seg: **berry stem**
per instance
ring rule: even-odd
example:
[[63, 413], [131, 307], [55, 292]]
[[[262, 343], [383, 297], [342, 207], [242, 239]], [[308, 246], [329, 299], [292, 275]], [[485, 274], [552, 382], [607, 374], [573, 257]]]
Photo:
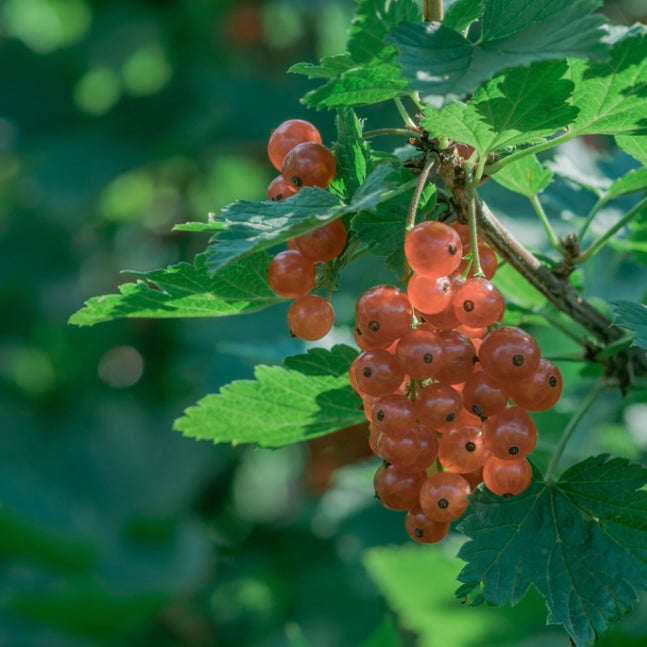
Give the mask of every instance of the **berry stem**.
[[528, 197], [545, 230], [551, 244], [559, 253], [564, 253], [564, 249], [559, 240], [549, 221], [537, 194]]
[[379, 136], [404, 136], [409, 137], [413, 134], [419, 134], [419, 129], [395, 128], [381, 128], [363, 132], [362, 137], [366, 139]]
[[478, 248], [478, 235], [476, 215], [476, 200], [474, 195], [468, 200], [468, 220], [470, 244], [470, 248], [471, 264], [474, 270], [474, 277], [483, 277], [484, 275], [480, 263]]
[[583, 252], [573, 259], [575, 263], [580, 264], [588, 260], [600, 250], [618, 231], [624, 227], [647, 206], [647, 197], [644, 197], [617, 222], [596, 240]]
[[558, 276], [549, 270], [502, 225], [483, 201], [476, 199], [476, 218], [481, 231], [498, 254], [554, 305], [591, 333], [605, 345], [625, 335], [621, 329], [612, 326], [609, 319], [585, 300], [581, 296], [567, 278]]
[[576, 410], [564, 429], [555, 448], [545, 474], [544, 482], [549, 483], [554, 482], [557, 468], [566, 446], [576, 428], [584, 416], [590, 408], [607, 386], [607, 379], [603, 377], [592, 388], [589, 393]]
[[443, 0], [423, 0], [423, 6], [424, 22], [430, 22], [434, 21], [441, 22], [443, 19]]
[[408, 113], [400, 97], [395, 97], [393, 100], [399, 113], [407, 127], [416, 131], [419, 132], [419, 129], [414, 121]]
[[438, 161], [433, 157], [428, 161], [427, 161], [418, 177], [416, 187], [409, 206], [405, 227], [406, 232], [410, 231], [415, 225], [416, 216], [421, 197], [431, 171]]
[[490, 176], [509, 164], [515, 162], [523, 157], [541, 152], [545, 150], [548, 150], [573, 139], [577, 134], [567, 131], [561, 135], [537, 145], [522, 149], [518, 149], [513, 153], [487, 166], [487, 174]]

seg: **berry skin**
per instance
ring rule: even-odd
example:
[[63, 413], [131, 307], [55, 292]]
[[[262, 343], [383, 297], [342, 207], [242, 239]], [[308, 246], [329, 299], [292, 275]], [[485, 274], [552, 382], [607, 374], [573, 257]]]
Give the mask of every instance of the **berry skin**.
[[281, 174], [293, 187], [300, 188], [304, 186], [316, 187], [326, 189], [336, 174], [336, 163], [333, 155], [323, 144], [312, 142], [304, 142], [296, 146], [288, 152], [283, 161], [281, 168]]
[[330, 331], [334, 322], [334, 311], [329, 301], [319, 295], [308, 294], [295, 299], [288, 309], [287, 318], [289, 330], [294, 336], [307, 341], [314, 341], [322, 338]]
[[487, 449], [495, 456], [503, 460], [511, 460], [524, 457], [533, 450], [537, 442], [537, 429], [535, 423], [526, 411], [516, 406], [506, 407], [502, 412], [486, 421], [483, 426], [483, 438]]
[[396, 355], [404, 372], [416, 379], [425, 379], [436, 376], [443, 364], [443, 346], [439, 334], [429, 330], [418, 328], [409, 331], [400, 338], [396, 348]]
[[460, 517], [465, 511], [469, 503], [468, 499], [471, 489], [467, 480], [458, 474], [442, 471], [431, 474], [420, 486], [420, 507], [429, 519], [440, 522], [450, 522]]
[[535, 339], [523, 330], [512, 326], [503, 326], [493, 330], [484, 337], [479, 350], [479, 357], [483, 370], [502, 382], [507, 383], [514, 383], [528, 377], [537, 369], [541, 356], [539, 347]]
[[472, 472], [483, 466], [488, 455], [484, 445], [480, 428], [472, 426], [451, 426], [444, 431], [439, 443], [439, 453], [438, 457], [441, 463], [449, 472], [464, 473]]
[[413, 310], [406, 293], [396, 287], [389, 285], [379, 285], [371, 288], [363, 293], [356, 302], [355, 314], [358, 333], [370, 343], [386, 346], [398, 339], [410, 329], [412, 318]]
[[415, 424], [416, 417], [414, 404], [404, 394], [393, 393], [379, 398], [372, 405], [370, 418], [375, 429], [394, 438], [404, 436]]
[[327, 262], [332, 260], [337, 257], [341, 253], [345, 246], [347, 238], [347, 234], [345, 226], [341, 220], [337, 219], [319, 227], [311, 231], [296, 237], [296, 243], [301, 252], [314, 263]]
[[267, 275], [269, 285], [276, 294], [288, 298], [296, 298], [307, 294], [314, 285], [316, 277], [315, 265], [298, 250], [285, 250], [275, 255], [268, 266]]
[[406, 234], [404, 246], [405, 255], [410, 266], [417, 273], [434, 278], [447, 276], [456, 270], [462, 259], [462, 245], [459, 234], [449, 226], [441, 222], [435, 221], [426, 221], [416, 225], [413, 229]]
[[474, 328], [491, 325], [500, 318], [503, 313], [505, 305], [503, 297], [498, 289], [488, 280], [484, 278], [470, 278], [453, 294], [452, 303], [456, 317], [462, 324]]
[[497, 414], [504, 410], [507, 405], [509, 397], [507, 387], [488, 374], [483, 371], [474, 373], [465, 381], [462, 391], [462, 397], [463, 405], [467, 410], [483, 419]]
[[431, 278], [415, 273], [410, 278], [407, 285], [407, 294], [412, 305], [416, 310], [429, 314], [436, 314], [440, 312], [450, 305], [452, 298], [452, 285], [450, 280], [447, 276], [443, 276], [436, 278]]
[[532, 467], [526, 458], [519, 458], [512, 460], [502, 460], [494, 456], [492, 456], [487, 459], [483, 468], [483, 481], [487, 488], [495, 494], [508, 498], [519, 494], [525, 490], [530, 484], [532, 479]]
[[403, 472], [393, 465], [383, 464], [377, 470], [374, 476], [373, 483], [376, 496], [385, 507], [394, 510], [409, 510], [418, 504], [418, 494], [426, 476], [424, 472], [411, 474]]
[[452, 330], [438, 332], [438, 335], [441, 340], [443, 351], [443, 361], [439, 371], [437, 371], [435, 377], [438, 381], [450, 384], [459, 384], [465, 381], [474, 371], [474, 365], [478, 360], [474, 346], [471, 340], [465, 334]]
[[434, 382], [420, 390], [416, 398], [415, 407], [415, 412], [417, 417], [421, 423], [433, 429], [453, 423], [456, 419], [460, 412], [462, 407], [461, 398], [458, 392], [450, 385], [438, 382]]
[[296, 194], [297, 192], [296, 188], [289, 184], [281, 174], [272, 180], [272, 181], [268, 187], [267, 192], [267, 199], [273, 201], [280, 202]]
[[404, 380], [404, 374], [396, 357], [384, 349], [377, 349], [373, 351], [366, 351], [359, 355], [354, 362], [355, 366], [355, 378], [357, 386], [361, 393], [374, 396], [381, 396], [393, 393], [398, 389]]
[[510, 385], [510, 397], [517, 406], [530, 411], [543, 411], [552, 407], [560, 398], [563, 386], [563, 381], [560, 370], [549, 360], [542, 358], [536, 370], [528, 377]]
[[398, 438], [394, 438], [388, 435], [378, 431], [373, 427], [371, 430], [369, 438], [369, 444], [374, 453], [399, 469], [408, 474], [421, 471], [420, 469], [414, 470], [409, 469], [409, 465], [414, 462], [421, 450], [419, 437], [415, 430], [411, 428], [404, 434]]
[[[486, 279], [491, 279], [494, 275], [498, 267], [498, 261], [495, 253], [489, 246], [479, 243], [478, 245], [479, 261], [483, 274]], [[456, 271], [461, 275], [466, 270], [469, 262], [467, 258], [463, 258]], [[469, 243], [463, 242], [463, 256], [466, 257], [470, 250]], [[467, 274], [468, 279], [474, 277], [474, 265], [472, 264]]]
[[267, 149], [269, 159], [277, 170], [281, 170], [282, 164], [285, 157], [293, 148], [299, 144], [306, 142], [313, 142], [321, 144], [322, 140], [319, 132], [316, 127], [307, 121], [299, 119], [292, 119], [284, 122], [277, 127], [272, 133], [269, 139]]
[[448, 534], [450, 526], [449, 522], [440, 522], [429, 519], [418, 504], [417, 506], [409, 510], [405, 518], [405, 528], [410, 537], [415, 541], [421, 543], [435, 543], [441, 540]]

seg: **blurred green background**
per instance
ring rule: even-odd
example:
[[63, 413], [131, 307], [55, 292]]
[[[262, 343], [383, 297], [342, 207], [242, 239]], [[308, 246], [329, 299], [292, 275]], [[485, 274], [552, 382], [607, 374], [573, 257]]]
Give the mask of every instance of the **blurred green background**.
[[[173, 223], [202, 219], [235, 199], [262, 199], [274, 173], [264, 153], [270, 130], [286, 118], [309, 117], [329, 144], [334, 138], [333, 115], [308, 113], [298, 101], [311, 86], [304, 78], [285, 74], [291, 64], [343, 51], [353, 0], [184, 0], [3, 0], [0, 7], [0, 367], [0, 647], [161, 646], [345, 647], [417, 644], [415, 633], [395, 628], [390, 615], [400, 602], [383, 598], [391, 576], [388, 557], [367, 547], [406, 543], [399, 516], [375, 506], [369, 494], [373, 464], [340, 473], [335, 487], [322, 493], [327, 450], [297, 446], [274, 452], [197, 443], [172, 431], [173, 420], [198, 399], [234, 379], [249, 378], [256, 363], [277, 363], [304, 348], [286, 335], [283, 306], [231, 320], [177, 321], [125, 320], [81, 330], [67, 325], [67, 319], [89, 297], [116, 291], [122, 269], [147, 270], [190, 259], [208, 242], [202, 235], [172, 233]], [[474, 612], [465, 631], [465, 612], [453, 603], [456, 544], [425, 554], [431, 577], [440, 574], [422, 601], [420, 616], [404, 624], [422, 634], [424, 645], [543, 644], [564, 644], [564, 635], [543, 629], [544, 603], [532, 597], [511, 614]], [[349, 289], [337, 295], [338, 340], [348, 341], [355, 292]], [[629, 2], [611, 7], [624, 22], [633, 10]], [[359, 270], [354, 283], [376, 279]]]

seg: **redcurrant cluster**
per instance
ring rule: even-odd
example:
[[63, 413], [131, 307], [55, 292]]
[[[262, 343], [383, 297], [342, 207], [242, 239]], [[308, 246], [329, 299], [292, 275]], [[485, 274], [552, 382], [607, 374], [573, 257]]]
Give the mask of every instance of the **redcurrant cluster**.
[[[288, 241], [288, 248], [274, 256], [268, 268], [267, 276], [270, 287], [277, 295], [294, 299], [287, 316], [289, 329], [294, 336], [310, 341], [322, 338], [331, 328], [334, 322], [334, 312], [329, 300], [310, 292], [316, 284], [318, 264], [332, 262], [346, 246], [347, 233], [342, 220], [335, 220], [314, 230]], [[293, 119], [284, 122], [273, 131], [268, 143], [268, 156], [274, 167], [282, 172], [270, 184], [267, 191], [267, 199], [280, 202], [287, 199], [299, 192], [304, 186], [315, 186], [326, 189], [336, 174], [336, 163], [333, 154], [322, 143], [320, 134], [315, 126], [305, 120]]]
[[384, 461], [373, 478], [376, 495], [386, 508], [407, 511], [405, 526], [412, 539], [427, 543], [438, 541], [448, 533], [450, 523], [465, 513], [470, 492], [482, 482], [495, 494], [507, 497], [521, 493], [531, 482], [532, 470], [526, 457], [537, 443], [537, 429], [528, 411], [542, 411], [554, 405], [561, 395], [562, 378], [557, 366], [541, 356], [536, 340], [520, 328], [498, 324], [504, 310], [504, 298], [490, 280], [497, 268], [497, 257], [487, 245], [479, 241], [479, 255], [484, 276], [474, 276], [463, 257], [471, 257], [466, 227], [428, 220], [415, 226], [405, 237], [405, 255], [412, 272], [406, 292], [389, 285], [374, 286], [357, 300], [355, 338], [362, 351], [349, 370], [350, 382], [362, 399], [370, 427], [369, 446]]

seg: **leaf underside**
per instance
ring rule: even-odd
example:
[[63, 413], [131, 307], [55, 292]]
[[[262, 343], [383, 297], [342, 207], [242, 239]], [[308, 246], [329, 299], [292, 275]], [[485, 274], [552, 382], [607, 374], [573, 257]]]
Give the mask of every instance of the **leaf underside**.
[[467, 562], [458, 579], [465, 584], [456, 592], [458, 597], [473, 604], [484, 602], [500, 606], [508, 602], [517, 603], [533, 585], [542, 595], [548, 606], [550, 623], [563, 625], [577, 647], [590, 645], [616, 621], [634, 608], [638, 600], [637, 590], [647, 588], [647, 492], [641, 489], [647, 481], [647, 470], [622, 459], [600, 456], [587, 459], [566, 471], [557, 483], [534, 482], [524, 493], [506, 501], [484, 489], [477, 490], [467, 514], [459, 527], [470, 539], [460, 550], [459, 557]]

